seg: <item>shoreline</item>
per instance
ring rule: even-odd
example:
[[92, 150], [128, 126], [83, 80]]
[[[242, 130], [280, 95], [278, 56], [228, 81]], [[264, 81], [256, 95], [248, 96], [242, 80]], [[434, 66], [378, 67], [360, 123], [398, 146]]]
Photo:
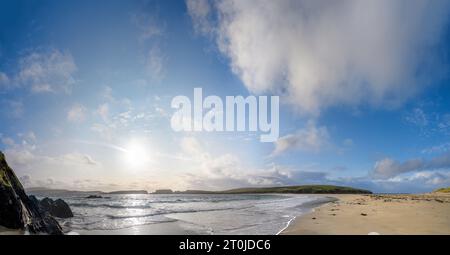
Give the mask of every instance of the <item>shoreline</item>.
[[293, 221], [296, 221], [294, 220], [298, 217], [296, 216], [293, 217], [287, 222], [285, 227], [284, 227], [275, 234], [275, 235], [279, 235], [288, 228]]
[[[211, 234], [211, 230], [202, 225], [191, 220], [199, 217], [199, 214], [206, 214], [210, 212], [197, 212], [193, 213], [189, 212], [187, 213], [170, 213], [166, 215], [173, 220], [166, 222], [158, 222], [132, 226], [118, 229], [73, 229], [69, 227], [66, 227], [64, 222], [59, 222], [62, 224], [65, 235], [131, 235], [137, 235], [141, 234], [150, 235], [175, 235], [179, 234], [194, 235], [207, 235]], [[301, 209], [297, 213], [306, 214], [316, 207], [330, 202], [336, 200], [335, 198], [329, 196], [325, 196], [314, 194], [309, 201], [298, 204]], [[272, 235], [276, 235], [280, 234], [294, 222], [298, 215], [296, 214], [290, 214], [291, 217], [283, 218], [278, 226], [273, 226], [267, 234]], [[9, 230], [0, 228], [0, 234], [7, 234], [5, 235], [16, 234], [20, 235], [24, 234], [19, 231]], [[268, 230], [268, 226], [266, 223], [262, 223], [258, 228]], [[227, 212], [227, 214], [231, 214], [234, 212]], [[310, 194], [307, 195], [309, 198]]]
[[310, 213], [314, 212], [315, 208], [317, 208], [339, 200], [339, 199], [331, 195], [334, 195], [332, 194], [315, 194], [313, 195], [318, 197], [316, 198], [318, 199], [304, 203], [304, 204], [301, 205], [310, 211], [300, 215], [296, 215], [290, 219], [282, 229], [278, 231], [275, 235], [278, 235], [283, 234], [284, 231], [290, 227], [292, 223], [294, 223], [297, 219], [306, 215]]
[[[427, 193], [425, 194], [333, 194], [314, 194], [314, 200], [301, 204], [302, 210], [299, 214], [291, 217], [281, 229], [277, 230], [274, 235], [352, 235], [385, 234], [401, 235], [416, 234], [425, 234], [429, 235], [440, 234], [450, 234], [450, 194], [440, 193]], [[137, 235], [141, 234], [152, 235], [169, 235], [178, 234], [197, 235], [212, 234], [202, 228], [202, 232], [196, 224], [177, 219], [172, 222], [139, 225], [127, 228], [111, 230], [74, 230], [64, 234], [97, 235], [112, 235], [116, 234], [129, 235]], [[27, 232], [0, 227], [0, 235], [23, 235]]]
[[360, 195], [332, 194], [328, 195], [339, 200], [329, 202], [315, 208], [308, 213], [299, 216], [285, 229], [279, 234], [286, 235], [347, 235], [354, 234], [358, 235], [377, 234], [397, 234], [401, 235], [414, 234], [450, 234], [450, 194], [436, 193], [427, 193], [429, 194], [409, 195], [392, 195], [388, 194], [366, 195]]

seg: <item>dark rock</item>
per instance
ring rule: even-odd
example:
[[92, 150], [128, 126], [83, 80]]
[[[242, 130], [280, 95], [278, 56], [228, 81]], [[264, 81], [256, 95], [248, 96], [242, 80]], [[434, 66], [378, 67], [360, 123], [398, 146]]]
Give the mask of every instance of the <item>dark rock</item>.
[[11, 168], [8, 165], [2, 152], [0, 152], [0, 225], [9, 228], [27, 230], [32, 233], [63, 234], [61, 227], [55, 219], [48, 213], [42, 212], [39, 208], [39, 203], [34, 199], [30, 199], [26, 194], [22, 185]]
[[72, 211], [69, 206], [65, 201], [61, 199], [57, 199], [55, 202], [55, 214], [52, 213], [54, 216], [62, 218], [69, 218], [74, 216]]
[[93, 199], [104, 198], [102, 196], [98, 195], [90, 195], [85, 198], [89, 199]]
[[70, 208], [68, 204], [63, 200], [62, 199], [58, 199], [55, 201], [49, 198], [45, 198], [40, 201], [34, 196], [31, 195], [29, 198], [36, 202], [35, 203], [39, 205], [39, 207], [43, 212], [47, 212], [52, 216], [60, 218], [68, 218], [73, 217], [73, 213]]

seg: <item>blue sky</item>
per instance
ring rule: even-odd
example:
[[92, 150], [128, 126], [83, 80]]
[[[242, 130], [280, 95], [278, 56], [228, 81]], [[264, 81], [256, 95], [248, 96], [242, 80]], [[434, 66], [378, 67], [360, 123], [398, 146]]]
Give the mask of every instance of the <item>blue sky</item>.
[[[314, 1], [220, 1], [188, 0], [184, 1], [1, 1], [0, 6], [0, 148], [25, 185], [88, 190], [96, 189], [107, 190], [134, 188], [153, 190], [161, 188], [184, 189], [222, 189], [235, 187], [324, 183], [355, 186], [379, 192], [422, 192], [450, 184], [450, 98], [449, 75], [450, 5], [445, 1]], [[170, 107], [171, 98], [178, 95], [192, 96], [194, 87], [202, 87], [204, 95], [232, 96], [241, 95], [280, 95], [280, 137], [275, 143], [260, 143], [258, 134], [250, 132], [215, 133], [199, 132], [173, 132], [169, 121], [175, 110]]]

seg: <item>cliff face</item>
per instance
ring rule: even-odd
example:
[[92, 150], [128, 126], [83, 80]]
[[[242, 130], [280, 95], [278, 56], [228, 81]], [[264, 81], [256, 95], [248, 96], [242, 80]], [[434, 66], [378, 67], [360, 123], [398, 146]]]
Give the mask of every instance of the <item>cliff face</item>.
[[32, 233], [63, 234], [62, 230], [57, 221], [48, 214], [39, 210], [39, 206], [27, 196], [22, 185], [11, 168], [7, 164], [4, 154], [0, 151], [0, 225], [13, 229], [20, 229], [27, 230]]

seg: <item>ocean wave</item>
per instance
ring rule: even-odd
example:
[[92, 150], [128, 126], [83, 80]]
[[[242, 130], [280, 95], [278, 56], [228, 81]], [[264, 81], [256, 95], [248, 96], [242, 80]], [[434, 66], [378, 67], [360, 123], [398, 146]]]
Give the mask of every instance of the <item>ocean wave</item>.
[[[148, 225], [169, 222], [179, 222], [181, 228], [186, 228], [196, 233], [197, 229], [192, 230], [192, 226], [204, 228], [211, 228], [210, 234], [244, 233], [249, 234], [259, 234], [263, 233], [274, 234], [279, 233], [291, 223], [295, 217], [303, 214], [324, 201], [321, 197], [297, 195], [275, 196], [241, 196], [229, 195], [221, 197], [206, 197], [186, 195], [185, 197], [179, 196], [142, 199], [130, 201], [121, 197], [113, 200], [97, 200], [69, 199], [68, 204], [74, 207], [75, 217], [69, 220], [70, 224], [64, 224], [66, 229], [80, 230], [81, 232], [95, 230], [105, 231], [122, 229], [140, 225]], [[209, 215], [203, 216], [196, 214], [203, 212]], [[247, 202], [249, 198], [254, 198]], [[213, 202], [223, 202], [218, 204]]]
[[77, 207], [84, 207], [95, 208], [102, 207], [118, 209], [148, 209], [152, 207], [149, 205], [125, 205], [107, 204], [101, 204], [83, 203], [69, 203], [70, 206]]
[[174, 211], [176, 210], [171, 211], [171, 210], [155, 212], [154, 213], [135, 215], [105, 215], [110, 219], [119, 219], [138, 218], [142, 218], [155, 216], [171, 214], [184, 213], [206, 212], [215, 211], [221, 211], [237, 209], [245, 209], [249, 207], [241, 207], [239, 208], [224, 208], [204, 209], [198, 209], [178, 210]]
[[145, 204], [141, 205], [132, 205], [120, 204], [102, 203], [82, 202], [72, 202], [68, 201], [69, 205], [75, 207], [85, 207], [94, 208], [103, 207], [117, 209], [147, 209], [152, 208], [152, 204], [171, 204], [194, 203], [198, 203], [202, 202], [207, 203], [217, 203], [224, 202], [241, 201], [247, 199], [191, 199], [187, 200], [178, 199], [174, 200], [161, 200], [149, 201], [145, 201]]
[[166, 218], [162, 219], [154, 220], [139, 222], [131, 222], [133, 223], [125, 222], [121, 222], [123, 223], [118, 225], [116, 224], [111, 224], [111, 222], [105, 221], [100, 222], [95, 224], [86, 224], [80, 223], [74, 224], [73, 223], [72, 228], [76, 230], [88, 230], [86, 231], [94, 230], [114, 230], [123, 229], [131, 227], [147, 225], [166, 223], [178, 221], [175, 219]]

